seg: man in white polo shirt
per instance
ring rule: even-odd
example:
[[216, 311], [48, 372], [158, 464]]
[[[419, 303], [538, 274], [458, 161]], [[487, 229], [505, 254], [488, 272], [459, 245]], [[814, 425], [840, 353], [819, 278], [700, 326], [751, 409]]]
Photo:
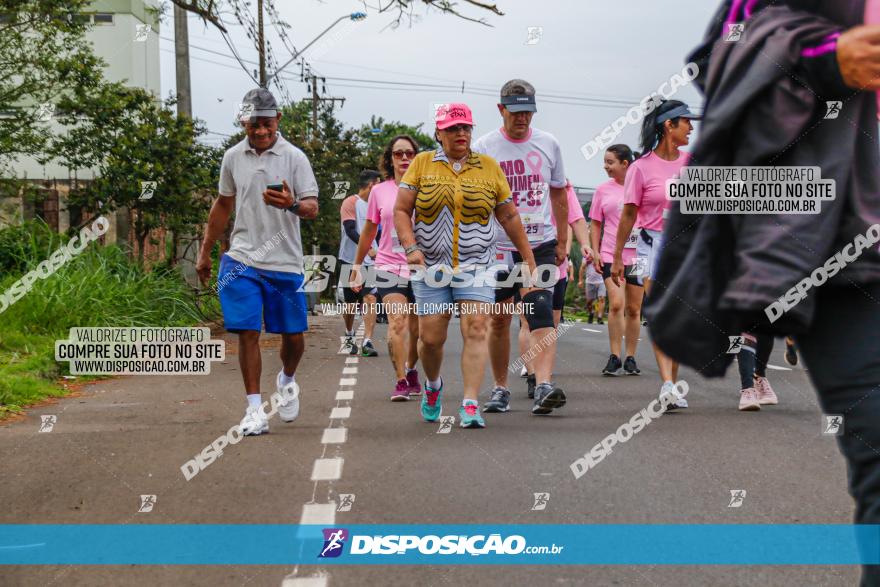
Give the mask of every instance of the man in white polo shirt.
[[267, 89], [259, 88], [245, 94], [240, 115], [247, 137], [224, 153], [220, 171], [219, 194], [211, 209], [197, 267], [201, 281], [206, 284], [210, 278], [212, 247], [225, 231], [234, 208], [235, 214], [230, 250], [222, 256], [218, 276], [218, 288], [226, 329], [239, 335], [239, 357], [248, 405], [240, 427], [242, 435], [257, 435], [268, 432], [268, 417], [263, 410], [260, 391], [261, 359], [259, 340], [264, 321], [267, 332], [280, 334], [282, 339], [280, 357], [284, 367], [275, 380], [281, 399], [278, 410], [283, 421], [292, 422], [299, 414], [299, 388], [293, 375], [304, 351], [303, 331], [307, 330], [307, 305], [303, 291], [303, 259], [299, 218], [314, 219], [318, 212], [318, 187], [307, 156], [278, 133], [279, 112], [275, 99]]

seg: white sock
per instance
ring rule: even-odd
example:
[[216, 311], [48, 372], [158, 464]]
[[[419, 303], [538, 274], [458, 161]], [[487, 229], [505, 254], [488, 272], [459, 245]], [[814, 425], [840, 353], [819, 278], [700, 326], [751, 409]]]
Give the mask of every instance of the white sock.
[[468, 399], [464, 399], [462, 403], [462, 406], [473, 405], [478, 405], [478, 403], [476, 400]]
[[427, 386], [434, 390], [439, 390], [442, 384], [442, 379], [439, 379], [435, 381], [429, 381], [427, 382]]
[[354, 331], [352, 330], [346, 330], [346, 336], [351, 337], [355, 336], [354, 335]]
[[282, 386], [285, 386], [295, 382], [295, 374], [290, 376], [286, 375], [282, 369], [279, 375], [279, 379]]
[[363, 343], [363, 345], [366, 345], [371, 343], [371, 339], [369, 338], [364, 338]]
[[258, 408], [262, 405], [261, 394], [259, 393], [248, 393], [247, 396], [248, 406], [251, 408]]

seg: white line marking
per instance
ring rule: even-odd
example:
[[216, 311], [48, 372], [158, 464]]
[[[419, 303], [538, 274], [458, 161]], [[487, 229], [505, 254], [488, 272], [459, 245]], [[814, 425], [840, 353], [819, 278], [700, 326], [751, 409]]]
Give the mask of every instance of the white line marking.
[[351, 407], [334, 407], [331, 412], [330, 419], [346, 419], [350, 417]]
[[600, 333], [603, 331], [594, 329], [588, 328], [582, 328], [582, 330], [595, 333]]
[[338, 401], [345, 401], [353, 399], [353, 390], [339, 390], [336, 395], [335, 399]]
[[326, 459], [317, 459], [315, 460], [311, 477], [311, 481], [326, 481], [337, 480], [341, 478], [343, 462], [343, 458], [330, 458]]
[[[326, 576], [317, 576], [315, 577], [299, 577], [295, 578], [285, 577], [280, 587], [326, 587], [328, 584]], [[333, 525], [333, 523], [325, 524], [326, 525]]]
[[347, 428], [328, 428], [324, 430], [321, 442], [323, 444], [338, 444], [345, 443], [347, 439]]
[[356, 367], [347, 367], [343, 368], [342, 373], [344, 375], [353, 375], [358, 373], [358, 367], [354, 366]]
[[357, 357], [348, 357], [345, 362], [347, 364], [356, 364], [359, 362], [359, 358]]
[[771, 364], [767, 364], [767, 368], [774, 370], [785, 371], [792, 371], [792, 369], [790, 368], [772, 365]]
[[341, 378], [339, 382], [339, 387], [346, 386], [353, 386], [357, 384], [357, 379], [355, 378]]
[[335, 525], [335, 516], [337, 504], [334, 501], [327, 504], [304, 504], [300, 521], [300, 525], [307, 525], [311, 524], [318, 525]]

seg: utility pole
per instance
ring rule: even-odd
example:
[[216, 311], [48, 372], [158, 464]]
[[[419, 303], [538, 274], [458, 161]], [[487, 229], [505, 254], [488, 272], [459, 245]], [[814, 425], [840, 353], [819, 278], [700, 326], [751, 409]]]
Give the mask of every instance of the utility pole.
[[[328, 101], [334, 104], [338, 100], [343, 106], [346, 98], [332, 97], [319, 97], [317, 90], [317, 82], [319, 78], [313, 74], [309, 76], [309, 78], [312, 91], [312, 140], [316, 139], [318, 135], [318, 103], [322, 101]], [[325, 81], [321, 77], [322, 82]]]
[[[176, 82], [177, 94], [177, 113], [179, 118], [192, 119], [192, 112], [188, 32], [187, 11], [176, 5], [174, 5], [175, 46]], [[173, 254], [177, 257], [184, 280], [192, 286], [197, 286], [199, 282], [195, 267], [200, 243], [196, 235], [188, 233], [171, 235], [176, 246]]]
[[266, 63], [265, 56], [265, 44], [263, 18], [263, 0], [257, 0], [258, 20], [258, 40], [259, 62], [259, 79], [261, 87], [267, 87]]
[[177, 101], [177, 112], [179, 117], [192, 118], [190, 72], [189, 59], [187, 11], [175, 4], [174, 9], [175, 49]]

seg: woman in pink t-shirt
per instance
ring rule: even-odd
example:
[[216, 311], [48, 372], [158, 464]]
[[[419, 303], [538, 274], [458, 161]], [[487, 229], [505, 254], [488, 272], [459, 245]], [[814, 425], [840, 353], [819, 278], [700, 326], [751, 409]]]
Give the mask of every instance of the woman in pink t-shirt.
[[[693, 130], [691, 119], [697, 118], [682, 101], [664, 100], [643, 119], [641, 138], [643, 155], [629, 166], [624, 183], [624, 208], [619, 222], [611, 271], [611, 275], [615, 284], [620, 284], [624, 273], [623, 251], [635, 226], [639, 229], [634, 274], [642, 277], [646, 292], [650, 295], [652, 283], [663, 247], [663, 224], [670, 204], [666, 194], [666, 181], [675, 177], [688, 162], [688, 154], [679, 149], [689, 143], [689, 136]], [[678, 392], [675, 383], [678, 373], [678, 364], [663, 353], [655, 344], [654, 351], [663, 383], [660, 394], [668, 393], [677, 398], [673, 403], [669, 403], [667, 409], [688, 408], [687, 400]]]
[[[624, 205], [624, 180], [630, 165], [636, 157], [627, 145], [619, 144], [608, 147], [604, 157], [604, 170], [611, 179], [597, 187], [589, 212], [591, 223], [590, 235], [592, 249], [600, 253], [593, 258], [594, 269], [603, 275], [609, 301], [608, 330], [611, 354], [602, 373], [607, 376], [640, 374], [635, 357], [641, 326], [640, 317], [644, 290], [637, 277], [632, 275], [632, 266], [636, 253], [637, 232], [633, 231], [624, 246], [622, 256], [626, 284], [616, 284], [610, 277], [619, 222]], [[626, 342], [626, 359], [621, 360], [622, 340], [625, 332]]]
[[393, 218], [399, 183], [418, 151], [418, 146], [414, 139], [403, 134], [393, 138], [386, 147], [380, 162], [381, 169], [387, 180], [373, 187], [369, 197], [365, 226], [361, 233], [351, 277], [352, 288], [361, 286], [360, 268], [381, 223], [382, 229], [378, 250], [373, 264], [375, 282], [388, 318], [388, 336], [389, 352], [396, 376], [396, 383], [391, 395], [391, 401], [408, 401], [410, 397], [421, 394], [421, 386], [415, 365], [418, 360], [418, 345], [419, 329], [418, 318], [410, 307], [415, 301], [410, 281], [406, 256], [397, 236]]

